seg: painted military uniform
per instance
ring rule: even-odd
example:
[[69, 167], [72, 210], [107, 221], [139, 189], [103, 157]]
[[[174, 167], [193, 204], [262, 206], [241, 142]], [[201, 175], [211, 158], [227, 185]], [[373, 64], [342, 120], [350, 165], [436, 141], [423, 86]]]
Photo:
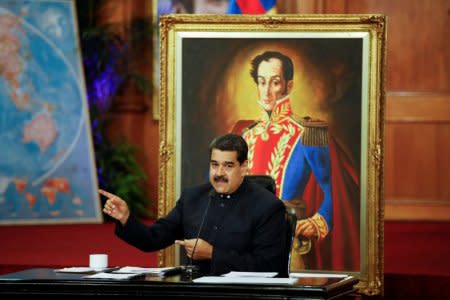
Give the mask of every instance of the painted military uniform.
[[[281, 200], [290, 202], [301, 198], [308, 207], [308, 200], [303, 198], [303, 192], [312, 174], [315, 178], [323, 192], [323, 200], [318, 210], [309, 218], [315, 227], [318, 239], [323, 239], [332, 228], [332, 206], [330, 176], [330, 161], [327, 137], [327, 127], [326, 123], [308, 118], [298, 119], [294, 116], [289, 99], [287, 96], [279, 100], [270, 114], [265, 113], [262, 119], [244, 128], [241, 132], [249, 147], [248, 157], [249, 165], [249, 174], [264, 174], [272, 176], [275, 180], [277, 189], [276, 194]], [[233, 131], [236, 132], [237, 125]]]

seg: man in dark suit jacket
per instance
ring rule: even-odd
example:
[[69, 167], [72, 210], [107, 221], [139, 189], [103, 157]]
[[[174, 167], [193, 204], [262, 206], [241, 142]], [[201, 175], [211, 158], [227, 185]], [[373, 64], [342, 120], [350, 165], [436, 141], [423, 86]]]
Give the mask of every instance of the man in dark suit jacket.
[[248, 164], [247, 157], [248, 147], [241, 135], [227, 134], [213, 140], [209, 147], [210, 153], [209, 182], [188, 188], [183, 191], [175, 206], [166, 217], [161, 218], [149, 226], [141, 223], [130, 213], [126, 202], [113, 194], [99, 189], [100, 193], [108, 198], [102, 211], [117, 220], [116, 233], [121, 239], [143, 251], [152, 251], [159, 250], [176, 243], [184, 247], [187, 255], [203, 274], [218, 275], [233, 271], [277, 272], [282, 276], [286, 276], [286, 263], [285, 259], [286, 231], [285, 208], [282, 202], [272, 193], [261, 186], [246, 179]]

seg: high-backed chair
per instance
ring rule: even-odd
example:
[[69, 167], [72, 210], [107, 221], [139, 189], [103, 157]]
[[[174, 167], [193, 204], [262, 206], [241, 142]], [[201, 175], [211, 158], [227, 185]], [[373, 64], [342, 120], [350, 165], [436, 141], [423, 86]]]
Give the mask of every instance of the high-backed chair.
[[276, 193], [276, 184], [273, 178], [269, 175], [246, 175], [245, 177], [254, 182], [255, 182], [264, 187], [270, 191], [274, 194]]
[[295, 209], [291, 207], [286, 206], [287, 229], [286, 243], [287, 253], [287, 275], [288, 277], [290, 273], [291, 261], [291, 255], [294, 242], [297, 219], [295, 211]]
[[[289, 276], [291, 260], [291, 256], [292, 248], [294, 240], [296, 224], [297, 220], [295, 209], [292, 207], [286, 206], [286, 219], [287, 223], [286, 234], [286, 246], [285, 244], [286, 249], [284, 261], [285, 261], [286, 268], [285, 270], [286, 274], [279, 274], [282, 276]], [[246, 178], [261, 185], [270, 191], [275, 194], [276, 190], [276, 184], [274, 180], [271, 176], [267, 175], [247, 175]]]

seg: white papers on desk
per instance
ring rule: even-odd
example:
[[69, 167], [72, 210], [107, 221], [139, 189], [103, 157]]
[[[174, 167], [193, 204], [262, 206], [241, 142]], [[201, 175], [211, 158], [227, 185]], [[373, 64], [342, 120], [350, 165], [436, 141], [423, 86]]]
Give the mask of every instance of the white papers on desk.
[[56, 268], [55, 272], [74, 273], [83, 273], [94, 272], [95, 270], [89, 267], [65, 267], [67, 268], [57, 269]]
[[264, 277], [268, 278], [270, 277], [274, 277], [279, 273], [275, 272], [242, 272], [232, 271], [230, 272], [221, 276], [228, 277]]
[[142, 275], [140, 274], [125, 274], [109, 273], [102, 272], [98, 273], [91, 275], [84, 276], [83, 278], [88, 279], [105, 279], [124, 280], [129, 279], [138, 276]]
[[331, 273], [327, 274], [323, 273], [290, 273], [289, 276], [293, 278], [345, 278], [350, 276], [346, 274], [341, 274]]
[[193, 280], [193, 282], [200, 283], [209, 283], [248, 284], [293, 284], [298, 280], [295, 278], [273, 278], [279, 273], [275, 272], [243, 272], [231, 271], [231, 272], [224, 274], [221, 276], [206, 276], [198, 278]]
[[114, 271], [114, 273], [119, 274], [147, 274], [164, 275], [164, 273], [168, 271], [177, 268], [175, 267], [170, 267], [150, 268], [138, 267], [130, 266], [126, 266]]
[[55, 272], [68, 273], [82, 273], [101, 272], [105, 272], [114, 270], [118, 268], [119, 267], [110, 267], [98, 269], [96, 269], [88, 267], [67, 267], [63, 268], [54, 270]]
[[236, 277], [214, 276], [205, 276], [192, 280], [196, 283], [231, 284], [293, 284], [297, 282], [297, 278], [278, 278], [256, 277]]

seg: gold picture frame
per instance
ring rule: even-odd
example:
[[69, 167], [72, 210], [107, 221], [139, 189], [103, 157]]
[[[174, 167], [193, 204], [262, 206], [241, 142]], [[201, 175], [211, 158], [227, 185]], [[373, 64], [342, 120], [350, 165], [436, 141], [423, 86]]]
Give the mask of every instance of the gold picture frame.
[[[335, 232], [342, 231], [340, 238], [334, 237], [334, 252], [321, 252], [319, 244], [313, 245], [324, 266], [328, 260], [331, 267], [299, 269], [310, 272], [331, 272], [355, 275], [360, 281], [357, 286], [361, 293], [371, 295], [383, 293], [383, 145], [386, 20], [383, 15], [276, 15], [268, 16], [194, 15], [178, 14], [162, 16], [160, 25], [161, 43], [160, 132], [160, 158], [158, 215], [165, 216], [174, 206], [183, 187], [206, 180], [209, 161], [208, 144], [214, 136], [232, 131], [238, 120], [258, 118], [260, 109], [255, 105], [257, 96], [255, 85], [249, 73], [251, 58], [264, 50], [280, 51], [292, 57], [295, 73], [291, 99], [293, 111], [300, 116], [308, 115], [324, 121], [354, 165], [353, 169], [357, 188], [348, 211], [334, 206]], [[159, 252], [159, 266], [179, 264], [177, 250], [173, 246]], [[339, 228], [339, 217], [355, 214], [355, 234], [346, 233], [347, 228]], [[353, 245], [356, 240], [358, 246], [352, 248], [355, 257], [352, 262], [346, 263], [349, 255], [338, 258], [344, 248]], [[335, 169], [337, 176], [344, 171]]]

